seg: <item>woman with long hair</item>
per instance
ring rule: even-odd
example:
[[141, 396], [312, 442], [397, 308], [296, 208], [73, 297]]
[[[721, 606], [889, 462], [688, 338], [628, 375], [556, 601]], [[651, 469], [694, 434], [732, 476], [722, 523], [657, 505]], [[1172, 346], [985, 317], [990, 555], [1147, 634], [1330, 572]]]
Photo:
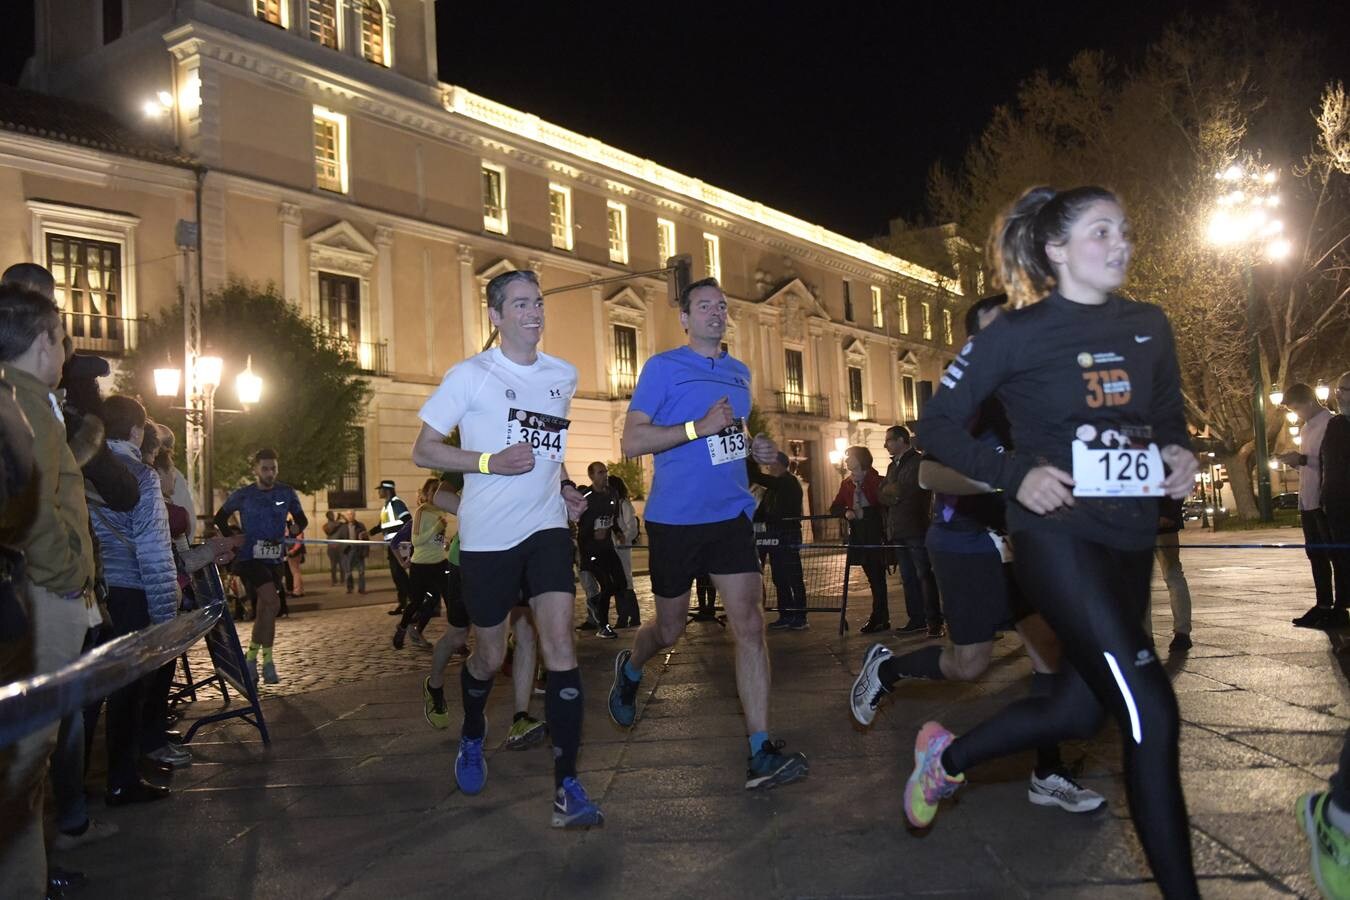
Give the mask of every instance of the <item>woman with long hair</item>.
[[[1120, 296], [1131, 254], [1129, 227], [1121, 202], [1104, 187], [1082, 187], [1060, 192], [1044, 187], [1029, 189], [1001, 216], [991, 235], [990, 257], [1015, 306], [966, 344], [941, 380], [943, 387], [925, 407], [919, 431], [925, 446], [953, 470], [1008, 494], [1007, 516], [1018, 580], [1060, 640], [1066, 661], [1050, 695], [1020, 700], [959, 738], [934, 721], [921, 727], [904, 800], [906, 816], [917, 829], [931, 825], [940, 801], [964, 784], [966, 771], [980, 762], [1064, 739], [1091, 737], [1109, 713], [1121, 727], [1129, 808], [1150, 866], [1165, 897], [1198, 897], [1178, 764], [1179, 717], [1176, 696], [1141, 622], [1150, 592], [1159, 496], [1186, 497], [1199, 466], [1189, 446], [1172, 331], [1161, 308]], [[1015, 453], [1003, 453], [971, 436], [968, 426], [990, 395], [997, 395], [1009, 416]]]

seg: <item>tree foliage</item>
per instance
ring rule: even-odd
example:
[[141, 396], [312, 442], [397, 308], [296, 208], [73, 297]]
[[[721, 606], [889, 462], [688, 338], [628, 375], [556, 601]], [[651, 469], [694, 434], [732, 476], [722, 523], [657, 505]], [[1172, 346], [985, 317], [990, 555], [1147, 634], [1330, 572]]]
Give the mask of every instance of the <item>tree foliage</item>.
[[[341, 339], [326, 334], [317, 320], [307, 319], [277, 293], [274, 285], [261, 286], [233, 281], [218, 292], [203, 298], [201, 324], [204, 348], [224, 361], [222, 383], [214, 395], [217, 407], [239, 409], [233, 380], [251, 358], [252, 371], [264, 381], [261, 401], [243, 414], [216, 413], [214, 433], [214, 479], [216, 488], [232, 488], [250, 476], [249, 455], [264, 445], [279, 451], [282, 480], [303, 492], [315, 492], [335, 483], [360, 445], [360, 427], [371, 390]], [[182, 405], [182, 398], [157, 398], [153, 386], [153, 370], [166, 364], [182, 367], [184, 338], [183, 311], [179, 304], [142, 328], [138, 344], [122, 365], [117, 385], [121, 392], [139, 396], [152, 418], [173, 428], [184, 448], [184, 412], [170, 408]]]
[[[1282, 169], [1283, 219], [1295, 250], [1284, 265], [1256, 265], [1256, 324], [1266, 385], [1319, 380], [1343, 366], [1350, 297], [1350, 149], [1350, 106], [1340, 85], [1324, 85], [1315, 73], [1317, 38], [1283, 31], [1277, 23], [1242, 12], [1221, 18], [1175, 24], [1132, 65], [1123, 65], [1096, 51], [1080, 52], [1060, 78], [1041, 71], [1021, 85], [1014, 103], [998, 109], [955, 171], [936, 165], [929, 175], [929, 213], [939, 221], [959, 220], [974, 234], [986, 234], [1000, 209], [1031, 185], [1103, 184], [1119, 192], [1132, 222], [1136, 246], [1127, 292], [1165, 307], [1175, 329], [1188, 418], [1230, 466], [1240, 513], [1252, 516], [1253, 386], [1249, 369], [1251, 338], [1243, 283], [1244, 251], [1220, 251], [1205, 240], [1208, 220], [1223, 186], [1214, 176], [1235, 161], [1251, 157]], [[1269, 409], [1264, 426], [1273, 440], [1282, 422], [1277, 410]]]

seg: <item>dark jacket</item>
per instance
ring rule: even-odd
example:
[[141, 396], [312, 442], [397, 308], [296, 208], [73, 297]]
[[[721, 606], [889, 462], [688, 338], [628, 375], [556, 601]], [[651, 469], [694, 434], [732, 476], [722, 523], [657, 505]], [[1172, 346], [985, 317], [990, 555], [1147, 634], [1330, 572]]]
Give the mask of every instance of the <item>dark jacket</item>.
[[768, 474], [751, 465], [747, 467], [750, 481], [765, 488], [765, 493], [756, 511], [755, 520], [764, 522], [773, 530], [795, 529], [800, 531], [803, 506], [803, 493], [801, 484], [795, 476], [789, 472], [777, 477]]
[[919, 486], [919, 467], [923, 457], [919, 452], [911, 448], [899, 457], [893, 457], [887, 470], [880, 497], [887, 505], [887, 523], [889, 538], [894, 541], [905, 539], [921, 539], [925, 536], [930, 520], [932, 494]]
[[1320, 502], [1322, 507], [1339, 510], [1350, 509], [1350, 418], [1344, 413], [1335, 416], [1328, 422], [1320, 448], [1321, 495]]
[[1158, 534], [1176, 533], [1184, 528], [1184, 502], [1170, 497], [1164, 497], [1159, 502], [1159, 519]]

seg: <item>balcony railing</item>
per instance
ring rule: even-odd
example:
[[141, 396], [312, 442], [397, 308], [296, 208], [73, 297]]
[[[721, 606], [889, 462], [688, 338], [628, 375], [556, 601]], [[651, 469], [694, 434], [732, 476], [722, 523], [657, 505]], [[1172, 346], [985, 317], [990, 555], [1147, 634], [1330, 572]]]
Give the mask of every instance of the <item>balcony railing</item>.
[[849, 421], [876, 421], [876, 403], [865, 403], [860, 405], [850, 404], [848, 412]]
[[387, 341], [373, 342], [355, 341], [339, 336], [331, 336], [335, 348], [346, 358], [355, 362], [362, 373], [378, 376], [387, 376]]
[[829, 400], [825, 396], [785, 391], [774, 391], [777, 411], [784, 414], [824, 418], [829, 418]]
[[75, 349], [112, 357], [120, 357], [135, 345], [138, 334], [139, 323], [145, 320], [63, 310], [61, 314], [66, 333], [71, 337]]

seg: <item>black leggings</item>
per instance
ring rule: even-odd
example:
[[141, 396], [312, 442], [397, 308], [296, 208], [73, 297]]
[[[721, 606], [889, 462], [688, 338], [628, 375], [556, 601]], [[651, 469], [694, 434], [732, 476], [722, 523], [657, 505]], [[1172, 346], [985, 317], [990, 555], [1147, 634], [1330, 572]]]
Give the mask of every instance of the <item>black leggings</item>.
[[447, 586], [447, 562], [425, 564], [413, 563], [409, 575], [409, 598], [398, 627], [405, 628], [415, 623], [418, 629], [425, 628], [430, 619], [434, 617], [439, 603]]
[[1124, 551], [1065, 534], [1026, 531], [1014, 535], [1016, 575], [1058, 637], [1066, 659], [1052, 695], [1019, 700], [952, 743], [943, 757], [950, 774], [958, 774], [982, 762], [1066, 739], [1086, 739], [1097, 733], [1106, 712], [1113, 716], [1122, 732], [1127, 793], [1132, 820], [1158, 884], [1165, 897], [1198, 897], [1186, 810], [1179, 777], [1179, 714], [1173, 687], [1140, 623], [1150, 595], [1153, 550]]

